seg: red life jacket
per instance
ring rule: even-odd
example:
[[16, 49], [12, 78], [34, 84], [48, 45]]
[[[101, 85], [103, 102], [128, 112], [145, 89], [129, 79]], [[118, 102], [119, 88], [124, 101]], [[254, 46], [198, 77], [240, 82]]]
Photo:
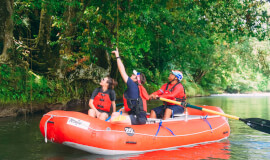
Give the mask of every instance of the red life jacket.
[[143, 105], [143, 109], [146, 113], [147, 111], [147, 100], [149, 100], [149, 96], [145, 88], [141, 85], [137, 86], [139, 87], [140, 95], [141, 99], [142, 97]]
[[[171, 100], [181, 101], [179, 102], [185, 102], [186, 101], [186, 97], [185, 90], [183, 86], [179, 81], [178, 83], [177, 83], [170, 89], [168, 89], [169, 84], [168, 82], [165, 90], [163, 94], [164, 95], [169, 95], [173, 92], [174, 88], [178, 85], [181, 85], [182, 86], [184, 90], [184, 94], [182, 95], [178, 95]], [[167, 105], [176, 105], [172, 103], [171, 103], [167, 103]]]
[[99, 91], [97, 95], [95, 97], [93, 101], [93, 103], [97, 110], [98, 109], [103, 110], [103, 111], [110, 112], [111, 104], [112, 106], [112, 100], [111, 102], [110, 97], [108, 93], [103, 93]]

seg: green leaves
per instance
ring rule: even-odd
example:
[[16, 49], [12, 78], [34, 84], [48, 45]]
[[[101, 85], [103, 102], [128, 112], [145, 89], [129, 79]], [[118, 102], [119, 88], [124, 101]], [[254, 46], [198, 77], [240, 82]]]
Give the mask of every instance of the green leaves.
[[1, 74], [0, 77], [1, 77], [0, 84], [0, 101], [4, 103], [28, 103], [31, 101], [42, 102], [47, 101], [49, 100], [51, 96], [55, 96], [57, 95], [53, 95], [55, 91], [53, 90], [55, 90], [54, 86], [50, 85], [46, 79], [45, 78], [25, 69], [18, 66], [14, 67], [9, 65], [3, 64], [0, 67]]
[[[23, 68], [13, 73], [16, 69], [6, 65], [1, 65], [0, 75], [1, 75], [0, 83], [2, 87], [0, 94], [15, 100], [21, 100], [25, 102], [31, 100], [44, 100], [52, 96], [58, 97], [59, 93], [69, 96], [75, 89], [70, 86], [50, 78], [55, 70], [61, 68], [66, 77], [75, 70], [94, 64], [107, 68], [104, 54], [118, 47], [127, 72], [131, 73], [134, 68], [146, 74], [150, 88], [155, 89], [166, 80], [170, 69], [177, 69], [184, 72], [184, 76], [188, 78], [184, 85], [189, 85], [190, 91], [195, 87], [194, 93], [202, 89], [196, 85], [201, 85], [204, 89], [215, 90], [239, 91], [253, 89], [263, 90], [267, 84], [267, 79], [270, 75], [269, 48], [261, 49], [254, 49], [255, 43], [247, 41], [251, 36], [263, 40], [269, 35], [267, 21], [269, 14], [265, 11], [270, 7], [265, 7], [263, 1], [245, 1], [233, 0], [229, 2], [225, 1], [214, 1], [166, 0], [158, 1], [124, 0], [112, 1], [108, 0], [102, 1], [83, 1], [71, 0], [67, 1], [53, 0], [46, 0], [50, 7], [48, 11], [51, 16], [52, 23], [49, 43], [52, 49], [52, 54], [62, 65], [55, 64], [55, 69], [45, 74], [38, 79]], [[33, 47], [39, 31], [40, 13], [43, 0], [15, 0], [14, 5], [14, 37], [16, 41], [16, 47], [20, 60], [24, 61], [33, 58]], [[111, 76], [119, 77], [115, 63], [112, 58]], [[270, 46], [269, 41], [262, 46]], [[47, 57], [43, 57], [43, 62], [47, 61]], [[31, 91], [35, 92], [30, 99]], [[253, 87], [246, 87], [249, 83]], [[251, 81], [260, 81], [255, 84]], [[35, 67], [32, 72], [36, 74]], [[259, 76], [259, 80], [253, 78]], [[47, 80], [49, 76], [51, 81]]]

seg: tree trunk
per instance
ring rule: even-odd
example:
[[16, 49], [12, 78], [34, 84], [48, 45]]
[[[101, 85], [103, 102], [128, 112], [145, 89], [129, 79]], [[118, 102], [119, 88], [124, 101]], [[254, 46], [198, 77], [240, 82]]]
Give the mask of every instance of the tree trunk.
[[43, 0], [42, 5], [42, 7], [40, 17], [40, 21], [39, 32], [37, 40], [36, 47], [38, 50], [38, 51], [33, 53], [33, 58], [32, 56], [33, 62], [33, 69], [39, 72], [44, 72], [48, 71], [48, 67], [53, 67], [52, 64], [53, 64], [52, 60], [50, 44], [49, 46], [48, 42], [50, 41], [51, 27], [51, 16], [52, 18], [50, 11], [51, 6], [49, 1], [45, 0]]
[[13, 19], [12, 21], [13, 7], [14, 1], [12, 0], [2, 0], [0, 8], [0, 32], [0, 60], [1, 62], [5, 62], [11, 58], [13, 53], [14, 53], [13, 46]]
[[192, 77], [194, 77], [194, 81], [199, 84], [204, 76], [207, 72], [208, 71], [198, 70], [197, 70], [196, 74]]
[[64, 14], [64, 19], [67, 23], [67, 25], [64, 33], [64, 37], [68, 39], [65, 41], [64, 48], [63, 48], [65, 53], [69, 54], [74, 51], [73, 50], [72, 43], [71, 43], [73, 39], [76, 35], [76, 25], [78, 24], [79, 18], [75, 15], [78, 15], [75, 13], [79, 12], [79, 10], [77, 6], [75, 5], [75, 1], [73, 0], [68, 0], [68, 3], [66, 5], [66, 10]]

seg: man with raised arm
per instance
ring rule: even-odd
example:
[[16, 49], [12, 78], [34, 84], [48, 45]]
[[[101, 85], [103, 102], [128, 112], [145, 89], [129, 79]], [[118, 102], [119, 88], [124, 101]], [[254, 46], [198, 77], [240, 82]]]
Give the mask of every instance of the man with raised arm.
[[145, 124], [147, 119], [146, 117], [146, 113], [147, 109], [143, 107], [143, 103], [147, 101], [143, 101], [142, 97], [147, 97], [149, 100], [146, 90], [143, 88], [142, 84], [144, 84], [146, 80], [146, 79], [144, 75], [145, 74], [139, 73], [135, 70], [133, 70], [133, 74], [129, 77], [126, 72], [123, 64], [119, 55], [118, 48], [116, 48], [116, 50], [111, 52], [115, 54], [117, 62], [117, 65], [122, 78], [127, 85], [127, 88], [124, 94], [123, 98], [125, 111], [123, 115], [119, 115], [119, 112], [116, 112], [116, 113], [112, 115], [112, 119], [111, 122], [114, 123], [122, 123], [136, 125]]

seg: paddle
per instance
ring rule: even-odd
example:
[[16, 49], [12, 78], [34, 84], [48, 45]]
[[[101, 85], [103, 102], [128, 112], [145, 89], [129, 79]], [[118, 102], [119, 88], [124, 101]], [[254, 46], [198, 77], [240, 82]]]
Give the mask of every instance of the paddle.
[[116, 104], [116, 108], [117, 107], [125, 105], [122, 103], [118, 103], [120, 104]]
[[223, 113], [208, 109], [192, 105], [189, 104], [184, 102], [180, 102], [160, 97], [159, 99], [166, 102], [173, 103], [179, 105], [188, 107], [199, 110], [215, 114], [223, 116], [229, 118], [242, 121], [250, 127], [259, 131], [270, 134], [270, 121], [268, 120], [257, 118], [248, 118], [246, 119], [240, 118], [236, 116], [231, 115]]

